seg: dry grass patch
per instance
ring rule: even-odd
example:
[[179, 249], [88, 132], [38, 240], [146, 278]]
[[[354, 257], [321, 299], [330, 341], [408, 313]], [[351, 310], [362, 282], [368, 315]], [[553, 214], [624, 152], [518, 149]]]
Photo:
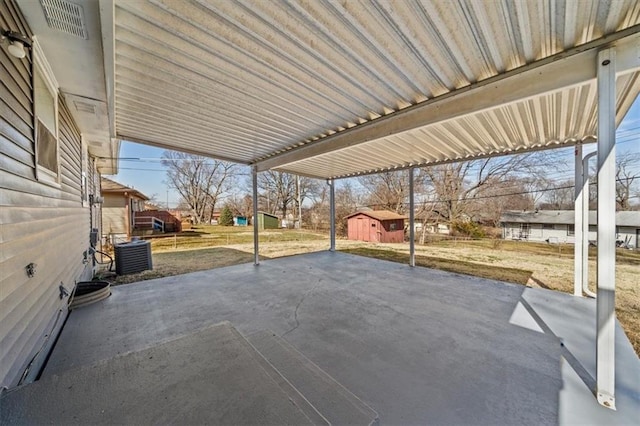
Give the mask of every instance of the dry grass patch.
[[113, 279], [113, 285], [126, 284], [146, 280], [176, 275], [245, 263], [253, 262], [254, 258], [252, 252], [228, 248], [218, 247], [217, 248], [186, 250], [170, 252], [153, 253], [153, 270], [132, 274], [118, 276]]
[[[418, 255], [415, 257], [416, 265], [456, 273], [519, 284], [526, 284], [531, 276], [533, 272], [521, 269], [501, 267], [459, 260], [455, 261], [449, 259], [430, 256]], [[409, 254], [407, 253], [385, 249], [360, 247], [340, 250], [344, 252], [363, 256], [381, 259], [408, 264], [409, 262]]]
[[[178, 250], [205, 248], [220, 246], [226, 246], [251, 243], [253, 242], [253, 231], [251, 227], [228, 227], [213, 225], [195, 227], [189, 230], [176, 234], [164, 236], [157, 236], [150, 239], [152, 251], [156, 252]], [[296, 242], [320, 240], [326, 239], [327, 236], [306, 231], [283, 229], [274, 229], [259, 232], [259, 243], [281, 242], [296, 241]]]

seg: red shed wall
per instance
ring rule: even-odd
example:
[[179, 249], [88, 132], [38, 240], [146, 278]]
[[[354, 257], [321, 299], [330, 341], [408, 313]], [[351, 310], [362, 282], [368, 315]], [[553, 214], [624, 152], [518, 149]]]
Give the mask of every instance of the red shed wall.
[[379, 227], [379, 222], [363, 214], [359, 214], [348, 219], [348, 228], [347, 232], [349, 240], [370, 241], [377, 241], [377, 231]]
[[[377, 229], [379, 232], [379, 239], [375, 241], [386, 243], [402, 243], [404, 240], [404, 219], [396, 219], [394, 220], [388, 220], [382, 221]], [[396, 229], [392, 230], [392, 224], [395, 224], [395, 228]]]
[[[363, 214], [359, 214], [349, 218], [347, 234], [349, 240], [355, 240], [373, 242], [377, 242], [400, 243], [404, 241], [404, 219], [380, 221]], [[395, 230], [390, 229], [395, 222]]]

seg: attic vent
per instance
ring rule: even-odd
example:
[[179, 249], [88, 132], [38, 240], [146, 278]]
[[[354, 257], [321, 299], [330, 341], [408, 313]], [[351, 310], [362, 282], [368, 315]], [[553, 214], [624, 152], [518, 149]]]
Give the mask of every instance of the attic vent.
[[83, 14], [83, 10], [81, 6], [64, 0], [40, 0], [47, 22], [50, 27], [61, 31], [84, 39], [88, 39], [88, 34], [84, 20]]
[[78, 101], [73, 101], [74, 105], [77, 111], [91, 114], [95, 115], [96, 111], [95, 105], [89, 103]]

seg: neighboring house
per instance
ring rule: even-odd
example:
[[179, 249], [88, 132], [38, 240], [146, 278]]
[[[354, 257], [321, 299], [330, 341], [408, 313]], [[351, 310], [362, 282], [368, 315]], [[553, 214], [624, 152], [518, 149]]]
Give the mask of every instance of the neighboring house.
[[348, 226], [347, 234], [349, 240], [355, 240], [372, 242], [391, 243], [399, 243], [404, 241], [404, 223], [405, 217], [394, 212], [383, 210], [368, 210], [366, 211], [360, 211], [347, 216]]
[[135, 212], [143, 212], [145, 207], [145, 202], [149, 200], [147, 196], [136, 190], [103, 177], [101, 179], [102, 195], [104, 199], [102, 210], [102, 235], [110, 241], [114, 239], [125, 239], [131, 236], [134, 228], [134, 218]]
[[[450, 226], [448, 223], [436, 222], [428, 222], [424, 225], [427, 233], [448, 234], [450, 233]], [[422, 223], [420, 227], [421, 229], [422, 225]]]
[[[85, 99], [74, 88], [75, 73], [49, 63], [48, 59], [59, 59], [64, 53], [43, 50], [39, 41], [35, 40], [32, 48], [26, 49], [24, 59], [13, 56], [3, 41], [0, 47], [0, 66], [2, 77], [0, 87], [0, 217], [1, 230], [0, 247], [0, 301], [0, 389], [32, 381], [39, 372], [68, 314], [69, 295], [77, 282], [91, 279], [94, 272], [92, 243], [100, 222], [100, 173], [116, 173], [118, 142], [109, 138], [107, 117], [100, 114], [99, 93], [83, 92]], [[21, 11], [12, 1], [1, 3], [0, 12], [1, 29], [20, 33], [31, 38], [32, 34]], [[100, 31], [89, 36], [100, 44]], [[38, 34], [43, 45], [47, 42], [47, 33]], [[83, 39], [82, 44], [95, 42]], [[102, 134], [102, 124], [108, 131]], [[80, 68], [81, 73], [91, 72]]]
[[[501, 217], [502, 233], [503, 239], [517, 239], [533, 241], [544, 241], [566, 243], [574, 243], [574, 210], [540, 210], [538, 211], [506, 211]], [[637, 248], [640, 242], [640, 211], [621, 211], [616, 213], [616, 239]], [[593, 241], [597, 239], [596, 211], [589, 211], [589, 232], [588, 239]]]
[[215, 225], [219, 224], [220, 217], [221, 215], [221, 211], [219, 210], [215, 210], [211, 213], [211, 217], [210, 224]]

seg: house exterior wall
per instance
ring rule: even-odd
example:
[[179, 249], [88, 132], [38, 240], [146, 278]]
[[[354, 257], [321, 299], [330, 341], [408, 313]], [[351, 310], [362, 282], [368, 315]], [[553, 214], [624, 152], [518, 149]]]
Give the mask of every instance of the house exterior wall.
[[[77, 281], [90, 279], [93, 273], [91, 262], [82, 262], [89, 247], [89, 232], [93, 225], [90, 205], [82, 200], [82, 143], [80, 134], [64, 104], [59, 102], [58, 121], [60, 178], [58, 184], [39, 181], [36, 172], [32, 68], [32, 54], [30, 50], [24, 59], [11, 58], [4, 47], [0, 49], [0, 66], [3, 76], [0, 88], [0, 219], [2, 236], [0, 244], [0, 387], [14, 387], [19, 383], [26, 368], [31, 364], [30, 375], [38, 371], [68, 312], [68, 297], [61, 299], [58, 286], [62, 283], [70, 292]], [[0, 2], [0, 20], [7, 29], [31, 35], [17, 6], [11, 1]], [[35, 274], [31, 277], [27, 274], [26, 265], [35, 264]]]
[[136, 196], [131, 196], [125, 193], [117, 192], [106, 192], [103, 194], [104, 200], [102, 211], [102, 227], [103, 237], [109, 238], [113, 236], [122, 239], [129, 237], [133, 228], [133, 213], [144, 211], [144, 206], [145, 200]]
[[103, 194], [104, 200], [102, 211], [102, 229], [103, 235], [115, 235], [123, 237], [126, 237], [128, 233], [127, 224], [127, 199], [121, 194], [105, 193]]
[[[574, 233], [570, 231], [570, 225], [566, 224], [555, 224], [551, 225], [535, 224], [528, 224], [529, 231], [527, 236], [527, 227], [520, 223], [503, 223], [502, 230], [503, 239], [518, 239], [532, 241], [545, 242], [549, 240], [553, 242], [574, 244], [575, 240]], [[639, 248], [640, 244], [640, 228], [632, 227], [617, 227], [616, 236], [616, 240], [625, 241], [635, 248]], [[597, 227], [591, 224], [589, 227], [588, 239], [591, 241], [597, 241]]]

